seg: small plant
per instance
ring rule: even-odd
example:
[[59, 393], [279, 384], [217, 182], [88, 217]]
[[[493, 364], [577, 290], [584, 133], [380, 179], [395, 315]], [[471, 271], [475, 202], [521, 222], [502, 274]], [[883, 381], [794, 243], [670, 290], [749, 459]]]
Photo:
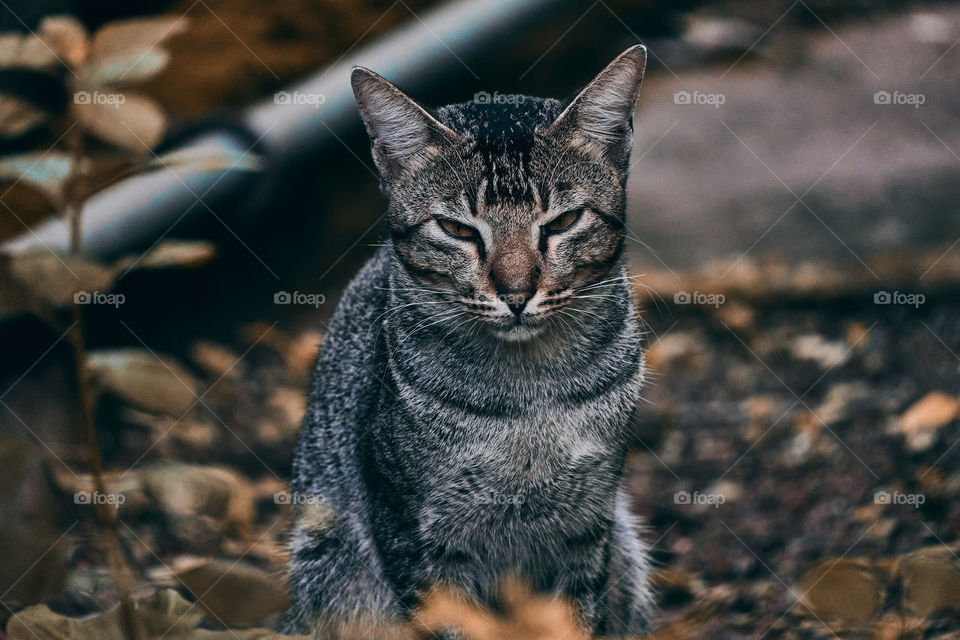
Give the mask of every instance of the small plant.
[[[171, 56], [164, 43], [188, 27], [186, 18], [158, 17], [112, 22], [91, 35], [81, 23], [69, 15], [44, 18], [35, 34], [0, 34], [0, 139], [21, 149], [35, 137], [55, 138], [55, 143], [44, 150], [30, 150], [0, 158], [0, 181], [39, 190], [52, 209], [69, 223], [69, 251], [64, 254], [45, 248], [0, 256], [0, 314], [31, 312], [61, 334], [68, 332], [73, 351], [87, 459], [97, 493], [106, 494], [98, 435], [94, 419], [95, 392], [85, 340], [83, 310], [92, 295], [105, 295], [122, 274], [134, 267], [196, 266], [213, 256], [213, 248], [205, 243], [166, 242], [156, 245], [145, 258], [126, 259], [107, 266], [84, 256], [82, 216], [84, 200], [104, 185], [91, 185], [91, 169], [97, 159], [107, 158], [127, 166], [127, 171], [113, 173], [115, 179], [134, 170], [168, 170], [174, 165], [200, 171], [255, 170], [256, 162], [242, 156], [184, 149], [161, 157], [153, 152], [167, 128], [167, 118], [155, 100], [125, 88], [148, 79], [163, 71]], [[131, 596], [133, 580], [118, 535], [117, 510], [109, 504], [92, 503], [104, 535], [107, 557], [121, 603], [119, 616], [125, 635], [131, 640], [141, 637]], [[70, 325], [63, 324], [60, 313], [69, 307]], [[17, 214], [0, 197], [0, 202], [13, 216]], [[121, 304], [122, 295], [111, 299]]]

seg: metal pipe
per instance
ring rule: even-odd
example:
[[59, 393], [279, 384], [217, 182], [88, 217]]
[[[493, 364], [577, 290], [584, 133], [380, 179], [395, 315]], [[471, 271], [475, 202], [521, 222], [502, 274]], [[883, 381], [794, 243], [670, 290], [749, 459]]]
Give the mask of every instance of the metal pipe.
[[[359, 124], [349, 80], [350, 68], [359, 64], [372, 68], [406, 87], [417, 88], [434, 76], [492, 50], [570, 0], [459, 0], [435, 8], [421, 18], [413, 15], [408, 23], [368, 45], [346, 55], [322, 71], [286, 90], [286, 99], [279, 93], [241, 114], [252, 139], [246, 139], [236, 130], [207, 132], [182, 147], [204, 145], [227, 152], [246, 151], [255, 140], [263, 155], [267, 173], [274, 175]], [[131, 177], [96, 194], [86, 202], [83, 211], [84, 247], [89, 254], [106, 260], [153, 241], [173, 225], [237, 193], [241, 189], [264, 184], [265, 176], [237, 170], [212, 172], [160, 171]], [[51, 219], [36, 228], [2, 244], [0, 252], [13, 252], [41, 246], [64, 252], [68, 246], [68, 228], [61, 219]]]

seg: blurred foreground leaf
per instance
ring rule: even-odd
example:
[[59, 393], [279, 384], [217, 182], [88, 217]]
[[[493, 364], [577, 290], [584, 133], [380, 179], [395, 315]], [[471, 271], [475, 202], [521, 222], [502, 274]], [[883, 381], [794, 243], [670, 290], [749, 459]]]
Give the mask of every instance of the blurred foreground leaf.
[[[42, 191], [58, 209], [64, 201], [64, 188], [73, 171], [73, 161], [67, 152], [49, 151], [44, 153], [37, 152], [0, 158], [0, 182], [21, 182], [26, 183]], [[5, 99], [0, 102], [0, 109], [9, 104]], [[28, 117], [23, 123], [31, 122]]]
[[[196, 628], [205, 617], [201, 608], [188, 602], [172, 589], [165, 589], [136, 602], [136, 623], [140, 626], [142, 640], [187, 640], [278, 640], [284, 638], [308, 640], [306, 636], [287, 636], [264, 629], [210, 631]], [[21, 611], [12, 617], [7, 628], [8, 639], [13, 640], [112, 640], [125, 637], [118, 610], [85, 619], [70, 618], [54, 613], [45, 605], [38, 605]]]

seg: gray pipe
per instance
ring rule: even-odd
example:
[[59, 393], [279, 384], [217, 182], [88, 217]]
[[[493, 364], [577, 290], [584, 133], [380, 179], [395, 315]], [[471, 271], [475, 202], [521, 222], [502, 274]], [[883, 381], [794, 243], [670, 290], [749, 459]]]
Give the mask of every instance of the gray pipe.
[[[406, 87], [418, 87], [430, 81], [431, 77], [492, 51], [525, 28], [531, 28], [549, 12], [568, 4], [570, 0], [459, 0], [434, 9], [420, 18], [412, 15], [407, 24], [365, 47], [360, 47], [317, 74], [249, 109], [242, 117], [264, 153], [268, 173], [280, 171], [358, 124], [349, 78], [352, 65], [368, 66]], [[161, 170], [129, 178], [100, 192], [86, 201], [83, 212], [83, 244], [89, 255], [107, 259], [155, 241], [181, 219], [205, 211], [204, 203], [215, 209], [217, 203], [264, 177], [244, 171], [194, 172]], [[1, 245], [0, 251], [11, 252], [42, 246], [62, 252], [68, 248], [68, 229], [61, 219], [53, 219]], [[238, 133], [215, 131], [200, 136], [184, 146], [205, 145], [228, 152], [246, 151], [252, 143]]]

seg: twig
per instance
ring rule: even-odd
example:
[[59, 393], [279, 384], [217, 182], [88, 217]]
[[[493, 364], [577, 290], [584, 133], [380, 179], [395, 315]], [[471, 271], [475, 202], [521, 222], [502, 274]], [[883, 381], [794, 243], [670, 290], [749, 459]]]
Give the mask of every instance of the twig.
[[[94, 402], [86, 351], [84, 324], [81, 305], [74, 303], [72, 309], [73, 329], [69, 332], [74, 358], [88, 466], [93, 476], [95, 495], [106, 496], [106, 490], [98, 435], [94, 419]], [[140, 640], [141, 634], [136, 624], [130, 586], [131, 575], [125, 560], [119, 535], [116, 506], [94, 499], [92, 503], [105, 540], [109, 568], [114, 580], [120, 601], [121, 618], [127, 640]], [[82, 205], [79, 188], [83, 175], [81, 164], [84, 158], [83, 132], [77, 131], [70, 139], [73, 162], [70, 177], [65, 186], [65, 210], [70, 230], [70, 254], [75, 257], [82, 257]]]

